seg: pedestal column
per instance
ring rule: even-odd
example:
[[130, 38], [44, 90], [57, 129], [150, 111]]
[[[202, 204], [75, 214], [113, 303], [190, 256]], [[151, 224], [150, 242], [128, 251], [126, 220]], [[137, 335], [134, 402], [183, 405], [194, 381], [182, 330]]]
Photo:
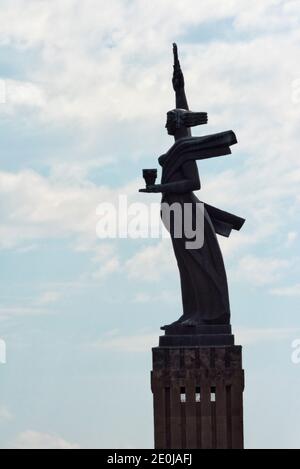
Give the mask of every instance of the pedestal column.
[[180, 329], [180, 335], [175, 331], [168, 331], [165, 336], [161, 337], [159, 346], [153, 349], [152, 389], [154, 402], [155, 449], [243, 449], [243, 406], [244, 372], [242, 368], [242, 348], [235, 345], [230, 326], [220, 326], [219, 334], [217, 326], [205, 326], [196, 331], [187, 327], [184, 335]]

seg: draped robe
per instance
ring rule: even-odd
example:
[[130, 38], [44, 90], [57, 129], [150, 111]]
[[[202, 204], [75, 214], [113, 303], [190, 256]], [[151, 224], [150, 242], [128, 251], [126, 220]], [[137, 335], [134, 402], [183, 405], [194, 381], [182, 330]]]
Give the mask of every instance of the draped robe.
[[[204, 203], [204, 242], [201, 248], [195, 249], [187, 249], [187, 238], [184, 233], [182, 237], [175, 236], [173, 224], [166, 226], [170, 233], [179, 270], [181, 285], [183, 309], [183, 315], [179, 321], [191, 319], [198, 324], [230, 324], [230, 310], [228, 288], [225, 268], [222, 255], [216, 235], [216, 233], [229, 237], [232, 229], [239, 230], [242, 226], [245, 220], [230, 213]], [[162, 167], [162, 179], [163, 191], [162, 202], [170, 206], [175, 203], [179, 203], [184, 211], [184, 204], [190, 204], [193, 208], [193, 217], [199, 216], [197, 209], [200, 201], [190, 189], [194, 179], [198, 179], [196, 160], [231, 154], [230, 146], [238, 142], [232, 130], [216, 134], [200, 137], [185, 137], [177, 140], [167, 153], [159, 157], [159, 162]], [[196, 226], [195, 219], [192, 224]]]

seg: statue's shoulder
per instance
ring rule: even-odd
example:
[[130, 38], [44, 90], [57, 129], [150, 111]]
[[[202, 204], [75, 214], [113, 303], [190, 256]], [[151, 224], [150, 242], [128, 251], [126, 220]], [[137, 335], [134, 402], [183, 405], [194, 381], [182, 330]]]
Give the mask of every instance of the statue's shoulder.
[[199, 140], [199, 137], [185, 137], [178, 139], [172, 146], [167, 153], [169, 154], [172, 153], [179, 151], [181, 151], [193, 144], [198, 140]]
[[184, 137], [175, 141], [166, 153], [162, 155], [158, 158], [159, 164], [165, 169], [171, 165], [173, 168], [180, 163], [180, 162], [185, 156], [193, 151], [195, 144], [199, 139], [199, 137]]

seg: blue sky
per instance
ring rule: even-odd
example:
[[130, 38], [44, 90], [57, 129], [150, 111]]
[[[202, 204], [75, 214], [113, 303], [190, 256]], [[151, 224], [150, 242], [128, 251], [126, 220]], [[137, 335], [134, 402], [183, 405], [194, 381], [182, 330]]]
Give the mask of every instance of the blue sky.
[[[299, 300], [299, 182], [300, 62], [299, 2], [292, 0], [237, 1], [121, 0], [84, 0], [2, 0], [0, 8], [0, 76], [6, 86], [6, 102], [0, 105], [0, 263], [0, 337], [7, 343], [7, 364], [0, 366], [0, 448], [114, 448], [152, 447], [153, 443], [152, 398], [150, 389], [151, 347], [157, 344], [161, 325], [175, 320], [181, 313], [178, 275], [169, 240], [138, 239], [102, 240], [96, 239], [97, 207], [101, 202], [116, 202], [119, 194], [126, 194], [131, 202], [141, 201], [141, 168], [157, 166], [157, 159], [173, 142], [164, 130], [165, 113], [175, 105], [171, 82], [172, 67], [171, 43], [177, 40], [191, 109], [209, 112], [209, 125], [196, 131], [195, 135], [233, 129], [239, 141], [231, 156], [199, 162], [202, 200], [247, 218], [243, 231], [221, 241], [228, 273], [233, 325], [237, 343], [244, 345], [244, 365], [246, 372], [245, 411], [246, 446], [252, 448], [298, 448], [300, 444], [300, 364], [292, 363], [292, 342], [300, 337]], [[158, 201], [160, 196], [154, 195], [146, 201]]]

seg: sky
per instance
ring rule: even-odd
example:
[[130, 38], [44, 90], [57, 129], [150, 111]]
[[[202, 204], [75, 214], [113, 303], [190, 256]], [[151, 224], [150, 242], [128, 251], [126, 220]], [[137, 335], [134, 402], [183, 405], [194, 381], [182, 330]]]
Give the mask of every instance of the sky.
[[300, 14], [298, 0], [183, 0], [84, 0], [2, 0], [0, 6], [0, 337], [6, 344], [6, 364], [0, 363], [0, 448], [153, 448], [152, 394], [150, 389], [151, 347], [157, 346], [161, 326], [181, 316], [179, 279], [170, 239], [99, 239], [96, 234], [100, 203], [118, 203], [118, 197], [125, 194], [130, 202], [159, 202], [159, 195], [138, 194], [138, 189], [143, 186], [142, 168], [158, 167], [157, 158], [173, 144], [164, 128], [166, 112], [175, 107], [172, 86], [172, 42], [177, 41], [191, 110], [208, 112], [208, 127], [193, 130], [195, 136], [232, 129], [239, 139], [230, 156], [198, 162], [202, 187], [198, 195], [201, 200], [246, 218], [242, 232], [234, 232], [229, 239], [220, 239], [228, 274], [233, 328], [237, 344], [242, 345], [246, 380], [245, 396], [245, 447], [250, 448], [300, 448], [300, 403], [299, 232]]

